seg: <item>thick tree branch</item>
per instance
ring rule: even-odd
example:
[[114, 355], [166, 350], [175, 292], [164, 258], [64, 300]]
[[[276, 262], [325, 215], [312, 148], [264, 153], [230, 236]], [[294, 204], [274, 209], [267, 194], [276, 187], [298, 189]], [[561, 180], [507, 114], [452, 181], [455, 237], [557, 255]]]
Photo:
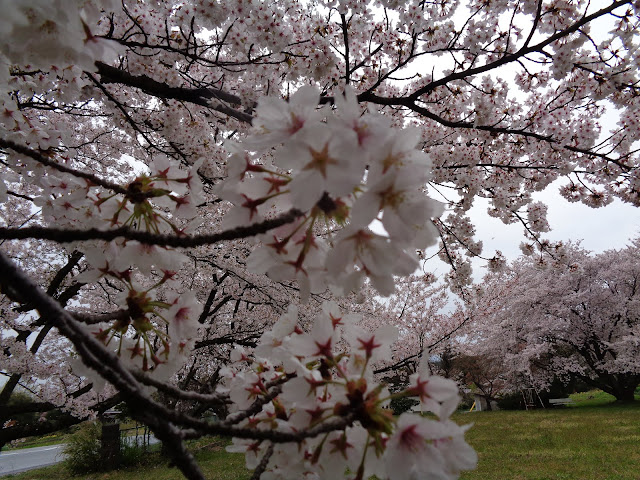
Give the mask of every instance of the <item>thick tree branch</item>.
[[[596, 19], [610, 13], [617, 8], [629, 4], [628, 0], [619, 0], [606, 7], [587, 16], [583, 16], [580, 20], [563, 30], [559, 31], [542, 41], [532, 46], [528, 46], [528, 41], [524, 44], [523, 48], [512, 54], [506, 54], [497, 60], [478, 67], [471, 68], [461, 71], [452, 73], [438, 80], [434, 81], [415, 91], [406, 98], [409, 103], [415, 102], [419, 97], [451, 82], [497, 69], [499, 67], [515, 61], [528, 54], [541, 51], [545, 47], [556, 41], [566, 37], [576, 32], [581, 28]], [[537, 13], [534, 22], [534, 28], [538, 17]]]
[[222, 404], [230, 402], [228, 395], [212, 394], [203, 394], [196, 392], [182, 390], [170, 384], [161, 382], [142, 372], [134, 371], [133, 374], [141, 383], [154, 387], [159, 391], [170, 396], [184, 400], [200, 402], [205, 405]]
[[220, 90], [209, 88], [194, 88], [171, 87], [144, 75], [136, 76], [130, 74], [124, 70], [107, 65], [101, 62], [97, 62], [98, 72], [101, 76], [102, 83], [117, 83], [137, 88], [150, 95], [160, 98], [184, 101], [216, 110], [245, 123], [251, 123], [253, 118], [250, 114], [231, 108], [222, 101], [241, 106], [241, 98]]
[[130, 318], [130, 314], [128, 310], [122, 309], [111, 312], [100, 314], [90, 314], [75, 312], [70, 312], [74, 319], [82, 323], [89, 325], [112, 321], [115, 320], [125, 320]]
[[83, 230], [70, 230], [42, 227], [8, 228], [0, 227], [0, 239], [44, 239], [62, 243], [91, 240], [113, 241], [117, 238], [124, 238], [128, 240], [136, 240], [143, 244], [186, 248], [214, 244], [224, 241], [253, 237], [292, 222], [305, 214], [299, 210], [291, 208], [291, 210], [275, 218], [251, 225], [239, 227], [214, 234], [206, 234], [191, 236], [181, 236], [157, 234], [133, 229], [128, 227], [122, 227], [111, 230], [101, 230], [94, 228]]
[[240, 345], [248, 347], [256, 347], [257, 343], [257, 339], [261, 336], [258, 334], [240, 339], [236, 338], [232, 335], [225, 335], [225, 336], [212, 339], [204, 340], [197, 341], [194, 346], [194, 349], [199, 349], [204, 348], [208, 346], [219, 345]]

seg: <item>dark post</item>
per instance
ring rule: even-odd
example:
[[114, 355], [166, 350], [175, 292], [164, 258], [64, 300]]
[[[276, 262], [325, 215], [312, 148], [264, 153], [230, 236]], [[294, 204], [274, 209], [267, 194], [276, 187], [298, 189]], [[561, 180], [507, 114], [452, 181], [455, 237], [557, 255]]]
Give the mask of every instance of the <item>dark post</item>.
[[102, 423], [101, 448], [102, 457], [105, 463], [104, 467], [110, 468], [114, 468], [118, 466], [120, 462], [120, 427], [118, 423]]

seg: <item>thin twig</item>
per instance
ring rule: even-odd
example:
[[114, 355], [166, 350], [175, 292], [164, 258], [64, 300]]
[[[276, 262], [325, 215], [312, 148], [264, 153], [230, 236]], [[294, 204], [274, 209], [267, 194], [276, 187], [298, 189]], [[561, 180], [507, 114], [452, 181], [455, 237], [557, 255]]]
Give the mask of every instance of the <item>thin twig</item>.
[[70, 174], [77, 177], [87, 180], [92, 184], [102, 186], [117, 193], [127, 195], [128, 190], [120, 185], [110, 182], [90, 173], [82, 172], [60, 164], [50, 159], [46, 156], [39, 152], [23, 145], [20, 145], [12, 141], [0, 138], [0, 147], [9, 148], [34, 160], [44, 165], [55, 169], [61, 172]]
[[273, 444], [269, 444], [267, 449], [260, 462], [254, 471], [252, 475], [251, 480], [259, 480], [262, 474], [265, 471], [267, 466], [270, 459], [273, 454], [274, 448]]
[[196, 392], [182, 390], [172, 385], [159, 381], [144, 373], [139, 371], [132, 371], [133, 375], [143, 384], [151, 386], [164, 393], [173, 397], [185, 400], [195, 401], [206, 405], [230, 403], [228, 395], [218, 394], [203, 394]]

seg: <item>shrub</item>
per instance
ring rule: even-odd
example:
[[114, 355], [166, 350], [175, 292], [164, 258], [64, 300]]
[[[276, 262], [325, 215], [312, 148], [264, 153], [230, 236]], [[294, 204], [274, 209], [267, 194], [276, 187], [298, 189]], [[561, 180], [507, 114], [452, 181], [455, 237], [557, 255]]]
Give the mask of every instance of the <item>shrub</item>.
[[120, 462], [121, 466], [131, 467], [143, 464], [149, 458], [149, 452], [144, 446], [138, 445], [124, 441], [121, 441], [121, 455]]
[[65, 461], [68, 469], [74, 474], [81, 474], [100, 471], [116, 467], [132, 467], [144, 463], [149, 453], [146, 447], [120, 439], [120, 459], [118, 465], [106, 464], [103, 459], [101, 446], [102, 426], [101, 422], [88, 422], [81, 425], [75, 433], [71, 435], [64, 450], [66, 457]]
[[419, 404], [419, 401], [413, 398], [407, 397], [396, 398], [392, 399], [390, 403], [390, 407], [392, 410], [394, 415], [399, 415], [409, 410], [414, 406]]
[[474, 403], [474, 396], [472, 392], [468, 391], [460, 391], [461, 397], [460, 401], [458, 405], [458, 410], [466, 411], [470, 410]]
[[70, 436], [64, 449], [64, 453], [66, 457], [65, 462], [68, 469], [75, 474], [79, 474], [97, 471], [104, 464], [101, 460], [101, 424], [98, 422], [88, 422], [81, 425], [76, 432]]

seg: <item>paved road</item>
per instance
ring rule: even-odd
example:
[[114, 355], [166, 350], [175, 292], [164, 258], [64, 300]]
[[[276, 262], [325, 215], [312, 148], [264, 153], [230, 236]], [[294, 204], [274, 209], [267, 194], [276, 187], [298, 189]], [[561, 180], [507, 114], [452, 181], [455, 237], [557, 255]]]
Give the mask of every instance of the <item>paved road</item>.
[[[41, 447], [28, 448], [12, 451], [4, 451], [0, 452], [0, 476], [16, 473], [46, 466], [58, 463], [64, 460], [64, 456], [63, 451], [65, 444], [56, 445]], [[154, 444], [160, 442], [152, 434], [149, 439], [149, 444]], [[128, 442], [135, 443], [135, 437], [128, 437]], [[140, 443], [142, 438], [139, 438]]]
[[12, 451], [4, 451], [0, 452], [0, 476], [16, 473], [57, 463], [64, 459], [62, 451], [65, 445], [52, 445], [49, 446], [29, 448]]

